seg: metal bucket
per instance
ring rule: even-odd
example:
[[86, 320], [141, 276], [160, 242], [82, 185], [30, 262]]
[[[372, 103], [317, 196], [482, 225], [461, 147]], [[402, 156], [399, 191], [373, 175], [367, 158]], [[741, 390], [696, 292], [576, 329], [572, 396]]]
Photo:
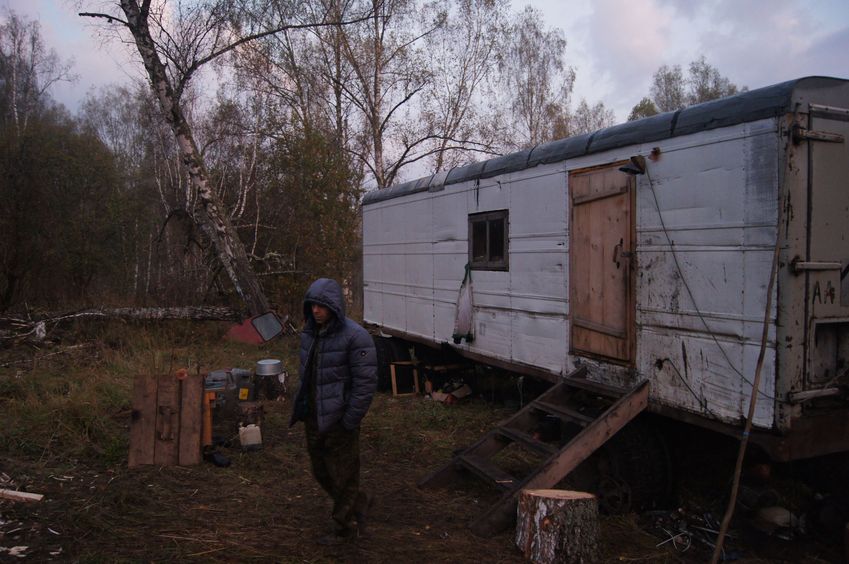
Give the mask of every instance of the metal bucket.
[[258, 395], [263, 394], [265, 398], [269, 399], [278, 400], [285, 398], [287, 390], [287, 384], [286, 380], [288, 375], [280, 360], [276, 359], [264, 359], [256, 362], [255, 373], [257, 377], [257, 385]]

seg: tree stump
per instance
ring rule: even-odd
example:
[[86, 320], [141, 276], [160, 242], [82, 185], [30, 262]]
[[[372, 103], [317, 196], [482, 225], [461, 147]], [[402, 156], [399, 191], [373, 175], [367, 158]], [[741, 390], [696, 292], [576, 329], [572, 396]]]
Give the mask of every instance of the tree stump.
[[583, 492], [549, 489], [521, 490], [518, 500], [516, 538], [516, 544], [526, 557], [534, 562], [547, 563], [592, 563], [598, 561], [598, 542], [599, 532], [597, 499], [594, 495]]

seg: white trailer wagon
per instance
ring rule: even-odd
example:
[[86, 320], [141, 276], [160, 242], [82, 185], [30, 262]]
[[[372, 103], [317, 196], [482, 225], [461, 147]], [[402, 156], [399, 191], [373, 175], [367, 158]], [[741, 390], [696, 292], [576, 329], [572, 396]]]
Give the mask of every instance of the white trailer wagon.
[[[446, 171], [366, 195], [363, 206], [364, 319], [385, 334], [417, 346], [450, 347], [469, 360], [556, 382], [583, 366], [588, 380], [625, 390], [648, 380], [648, 411], [737, 435], [747, 414], [766, 321], [767, 339], [751, 440], [777, 460], [794, 460], [849, 450], [849, 80], [807, 77], [631, 122]], [[472, 340], [452, 340], [459, 291], [467, 263], [471, 269], [474, 305]], [[777, 249], [775, 284], [769, 284]]]

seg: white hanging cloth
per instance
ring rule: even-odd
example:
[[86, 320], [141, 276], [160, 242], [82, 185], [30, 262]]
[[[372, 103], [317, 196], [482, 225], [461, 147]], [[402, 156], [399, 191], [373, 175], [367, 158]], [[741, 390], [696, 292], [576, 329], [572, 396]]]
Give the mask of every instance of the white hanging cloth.
[[455, 344], [460, 344], [463, 339], [470, 343], [474, 340], [474, 329], [473, 316], [474, 308], [471, 272], [470, 265], [466, 263], [465, 270], [465, 274], [460, 289], [456, 306], [456, 313], [455, 324], [452, 339]]

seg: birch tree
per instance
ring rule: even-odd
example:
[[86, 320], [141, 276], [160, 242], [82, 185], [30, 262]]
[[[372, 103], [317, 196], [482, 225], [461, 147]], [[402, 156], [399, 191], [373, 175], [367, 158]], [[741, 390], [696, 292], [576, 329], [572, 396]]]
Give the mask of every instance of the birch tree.
[[445, 22], [425, 38], [426, 50], [432, 80], [423, 97], [422, 116], [432, 137], [428, 144], [429, 150], [433, 155], [433, 170], [438, 171], [455, 166], [470, 154], [496, 154], [496, 128], [491, 119], [494, 115], [487, 106], [487, 100], [495, 97], [498, 62], [506, 32], [509, 4], [504, 0], [440, 0], [429, 5], [433, 20], [440, 20], [439, 12]]
[[280, 9], [276, 3], [222, 0], [190, 4], [179, 2], [170, 5], [165, 1], [155, 4], [150, 0], [119, 0], [121, 14], [84, 12], [82, 16], [99, 17], [121, 25], [128, 32], [141, 58], [153, 92], [159, 104], [164, 119], [171, 129], [180, 152], [182, 163], [198, 196], [197, 205], [190, 211], [194, 219], [210, 242], [222, 267], [237, 293], [252, 315], [269, 310], [269, 303], [250, 264], [246, 251], [218, 195], [211, 184], [210, 177], [182, 104], [182, 97], [191, 79], [202, 66], [251, 41], [289, 29], [328, 24], [323, 21], [295, 23], [288, 20], [293, 15]]
[[371, 10], [367, 24], [338, 28], [341, 53], [351, 68], [351, 80], [337, 85], [362, 116], [362, 142], [349, 147], [370, 174], [379, 189], [392, 185], [403, 167], [426, 156], [422, 151], [430, 135], [409, 113], [427, 85], [430, 77], [420, 51], [422, 39], [441, 25], [441, 21], [428, 21], [419, 27], [416, 15], [417, 5], [414, 0], [368, 0], [359, 10]]
[[71, 81], [76, 78], [71, 72], [71, 62], [61, 60], [54, 50], [48, 50], [43, 42], [38, 21], [28, 20], [9, 10], [5, 15], [5, 20], [0, 27], [0, 70], [4, 78], [0, 91], [7, 114], [7, 118], [13, 125], [18, 135], [26, 128], [30, 115], [39, 108], [43, 107], [46, 94], [53, 85], [61, 81]]
[[603, 102], [599, 102], [592, 106], [583, 98], [573, 113], [570, 122], [570, 135], [577, 135], [585, 133], [589, 133], [605, 127], [609, 127], [615, 123], [615, 116], [612, 110], [606, 107]]
[[722, 76], [718, 69], [707, 62], [706, 57], [702, 56], [689, 64], [686, 77], [680, 65], [663, 65], [654, 73], [650, 90], [650, 96], [642, 99], [632, 110], [629, 120], [645, 117], [661, 112], [676, 111], [688, 106], [732, 95], [741, 90], [746, 91], [746, 87], [739, 88], [726, 77]]
[[[738, 93], [738, 86], [725, 77], [721, 75], [718, 69], [707, 62], [704, 55], [690, 63], [688, 84], [689, 90], [688, 100], [689, 104], [695, 104], [732, 95]], [[748, 90], [744, 86], [742, 90]]]
[[654, 103], [655, 107], [661, 112], [674, 111], [687, 106], [686, 85], [682, 69], [679, 64], [671, 67], [667, 65], [661, 65], [653, 76], [650, 93], [651, 99]]
[[564, 57], [567, 43], [562, 31], [557, 28], [546, 28], [540, 12], [528, 5], [520, 14], [510, 30], [510, 35], [502, 64], [503, 86], [510, 95], [508, 102], [513, 124], [504, 141], [506, 148], [515, 149], [529, 147], [545, 141], [568, 136], [569, 132], [569, 104], [576, 71], [567, 65]]
[[628, 122], [658, 114], [660, 112], [652, 100], [652, 99], [647, 96], [641, 99], [632, 109], [628, 117]]

